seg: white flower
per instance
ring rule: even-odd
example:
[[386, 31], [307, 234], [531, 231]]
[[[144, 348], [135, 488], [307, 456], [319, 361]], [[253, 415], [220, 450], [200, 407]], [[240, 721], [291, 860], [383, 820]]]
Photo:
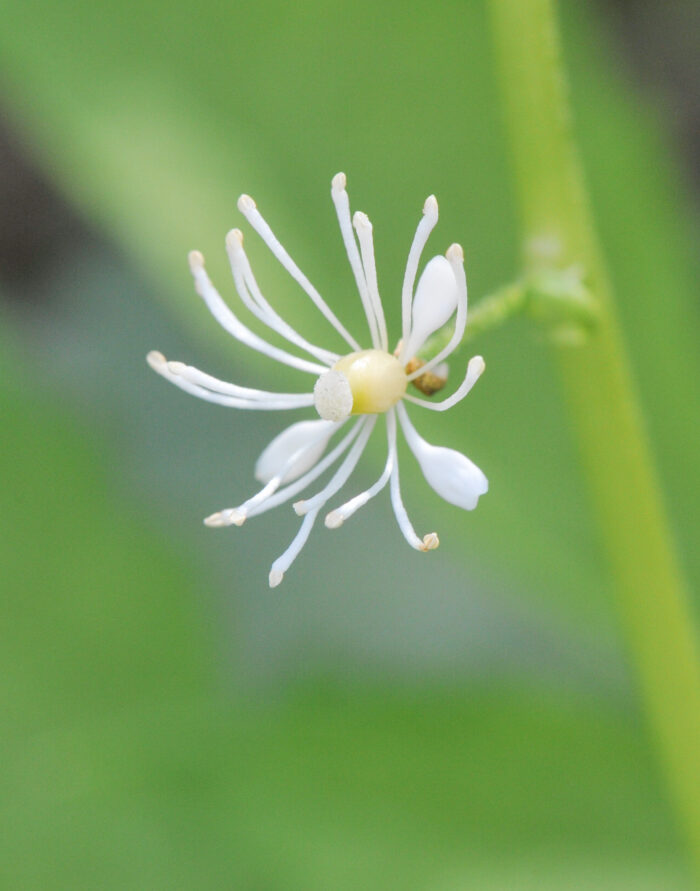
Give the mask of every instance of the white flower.
[[[313, 359], [302, 358], [263, 340], [241, 323], [211, 283], [200, 252], [191, 252], [189, 260], [197, 291], [219, 323], [236, 339], [282, 363], [316, 377], [313, 389], [300, 393], [273, 393], [226, 383], [181, 362], [167, 361], [161, 353], [151, 351], [147, 360], [154, 370], [185, 391], [213, 403], [242, 409], [275, 410], [315, 406], [320, 418], [293, 423], [272, 440], [256, 461], [255, 476], [263, 488], [239, 506], [218, 511], [203, 521], [210, 527], [241, 525], [244, 521], [292, 499], [337, 462], [341, 462], [326, 485], [312, 496], [294, 503], [294, 510], [305, 519], [291, 544], [271, 566], [269, 586], [277, 586], [307, 540], [317, 516], [350, 477], [381, 414], [385, 415], [388, 452], [384, 470], [373, 486], [326, 514], [325, 524], [330, 530], [338, 527], [389, 483], [392, 506], [399, 526], [409, 545], [420, 551], [432, 550], [440, 544], [435, 532], [420, 538], [415, 532], [401, 500], [396, 439], [397, 419], [429, 485], [446, 501], [471, 511], [488, 488], [487, 478], [465, 455], [451, 449], [429, 445], [416, 431], [407, 414], [405, 400], [439, 412], [452, 407], [467, 394], [485, 368], [481, 356], [470, 359], [464, 380], [452, 396], [434, 403], [406, 392], [408, 383], [431, 370], [438, 371], [463, 338], [467, 316], [467, 290], [461, 246], [455, 244], [428, 262], [413, 293], [422, 249], [439, 216], [435, 196], [428, 197], [409, 253], [402, 289], [402, 337], [395, 353], [390, 353], [387, 329], [377, 284], [371, 223], [365, 214], [357, 212], [351, 220], [345, 174], [334, 176], [331, 192], [348, 256], [369, 326], [372, 349], [362, 349], [281, 245], [249, 196], [240, 196], [238, 207], [275, 256], [352, 349], [345, 357], [309, 343], [277, 314], [261, 293], [243, 248], [243, 234], [235, 228], [227, 235], [226, 244], [236, 289], [242, 302], [258, 319]], [[456, 315], [454, 333], [446, 347], [421, 367], [411, 370], [407, 365], [434, 332]], [[349, 428], [329, 452], [330, 440], [350, 421]]]

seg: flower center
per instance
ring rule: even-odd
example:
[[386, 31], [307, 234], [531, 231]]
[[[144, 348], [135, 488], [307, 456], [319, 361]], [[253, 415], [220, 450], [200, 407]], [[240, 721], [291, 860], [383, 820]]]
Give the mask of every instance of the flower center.
[[315, 404], [320, 416], [325, 419], [337, 421], [350, 414], [373, 414], [385, 412], [403, 397], [407, 386], [407, 378], [403, 367], [396, 357], [380, 350], [371, 349], [352, 353], [342, 358], [334, 365], [332, 370], [321, 375], [314, 389]]

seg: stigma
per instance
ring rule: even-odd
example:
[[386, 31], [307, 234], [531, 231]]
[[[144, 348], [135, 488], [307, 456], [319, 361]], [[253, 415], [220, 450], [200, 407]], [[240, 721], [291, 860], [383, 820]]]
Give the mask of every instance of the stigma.
[[399, 402], [406, 392], [407, 376], [403, 366], [395, 356], [387, 352], [375, 349], [369, 349], [351, 353], [341, 358], [330, 370], [319, 377], [314, 388], [314, 403], [321, 418], [333, 421], [340, 421], [351, 415], [384, 413]]

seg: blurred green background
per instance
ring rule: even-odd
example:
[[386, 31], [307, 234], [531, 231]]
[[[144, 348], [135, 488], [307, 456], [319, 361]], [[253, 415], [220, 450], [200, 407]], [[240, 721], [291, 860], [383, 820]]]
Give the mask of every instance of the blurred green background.
[[[266, 587], [269, 564], [286, 547], [299, 523], [289, 508], [215, 534], [200, 518], [253, 492], [254, 457], [289, 418], [238, 413], [192, 400], [155, 377], [143, 360], [151, 347], [239, 383], [285, 390], [308, 382], [227, 339], [193, 293], [185, 253], [199, 247], [224, 294], [233, 295], [222, 239], [240, 220], [235, 198], [251, 193], [287, 248], [353, 332], [364, 328], [329, 197], [330, 177], [345, 170], [353, 208], [366, 210], [374, 224], [380, 288], [393, 332], [400, 326], [400, 286], [407, 251], [426, 195], [436, 193], [442, 214], [429, 251], [465, 245], [471, 303], [516, 275], [520, 248], [486, 3], [321, 3], [119, 2], [8, 0], [0, 32], [0, 110], [3, 115], [0, 304], [0, 582], [2, 586], [0, 886], [10, 889], [436, 889], [690, 889], [691, 881], [618, 634], [610, 589], [553, 364], [540, 333], [520, 321], [475, 343], [489, 369], [467, 401], [444, 416], [412, 413], [426, 438], [464, 451], [488, 474], [492, 489], [470, 515], [439, 502], [408, 453], [401, 456], [408, 509], [420, 529], [438, 529], [442, 548], [426, 557], [406, 548], [383, 496], [335, 534], [319, 527], [278, 590]], [[566, 1], [560, 7], [577, 136], [683, 564], [696, 593], [700, 579], [700, 351], [691, 170], [677, 148], [694, 111], [684, 87], [695, 5], [594, 5]], [[276, 308], [310, 339], [338, 349], [334, 334], [243, 224], [257, 279]], [[636, 73], [620, 32], [651, 42], [657, 65]], [[380, 442], [366, 454], [347, 492], [358, 491], [377, 477]]]

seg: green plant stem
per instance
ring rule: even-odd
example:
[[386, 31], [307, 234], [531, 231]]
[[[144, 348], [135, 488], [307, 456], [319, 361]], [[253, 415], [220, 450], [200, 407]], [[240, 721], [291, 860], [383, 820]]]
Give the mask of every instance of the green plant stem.
[[613, 573], [619, 616], [631, 659], [636, 667], [639, 691], [679, 819], [696, 861], [700, 866], [700, 666], [689, 601], [672, 540], [639, 403], [616, 316], [611, 288], [595, 235], [573, 138], [553, 0], [491, 0], [496, 50], [502, 77], [507, 124], [514, 162], [518, 203], [523, 224], [525, 271], [579, 264], [600, 307], [596, 333], [581, 348], [557, 351], [599, 527]]
[[[462, 340], [452, 354], [451, 363], [476, 338], [489, 331], [501, 326], [510, 319], [519, 315], [527, 315], [548, 328], [552, 336], [561, 342], [580, 343], [598, 324], [598, 307], [575, 270], [540, 270], [539, 274], [510, 283], [480, 299], [476, 306], [469, 311], [466, 328]], [[453, 335], [455, 325], [447, 325], [429, 339], [419, 352], [419, 358], [427, 361], [447, 346]]]
[[481, 299], [476, 306], [469, 311], [463, 342], [468, 342], [493, 328], [498, 327], [506, 320], [522, 312], [526, 303], [527, 291], [523, 284], [518, 281], [502, 288]]

